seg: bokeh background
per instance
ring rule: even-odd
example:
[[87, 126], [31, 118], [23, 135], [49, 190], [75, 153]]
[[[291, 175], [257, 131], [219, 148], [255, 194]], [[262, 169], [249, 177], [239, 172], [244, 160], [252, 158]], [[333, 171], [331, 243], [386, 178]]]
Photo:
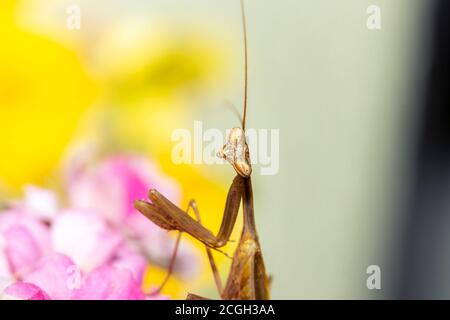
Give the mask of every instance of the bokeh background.
[[[427, 55], [435, 2], [418, 0], [263, 0], [246, 0], [249, 58], [249, 95], [248, 128], [280, 129], [280, 164], [278, 174], [270, 176], [253, 175], [256, 216], [267, 269], [273, 275], [272, 294], [275, 299], [374, 298], [396, 298], [403, 270], [399, 259], [402, 255], [401, 236], [406, 215], [402, 209], [410, 180], [408, 165], [420, 101], [422, 84], [427, 68]], [[193, 129], [193, 120], [202, 120], [205, 128], [225, 129], [238, 125], [238, 120], [222, 103], [227, 98], [240, 109], [243, 91], [243, 52], [239, 2], [226, 0], [69, 1], [59, 0], [2, 0], [0, 14], [0, 177], [0, 197], [3, 204], [22, 195], [24, 185], [32, 184], [60, 191], [64, 171], [69, 163], [94, 159], [117, 153], [138, 153], [156, 162], [161, 171], [179, 184], [182, 207], [193, 197], [198, 200], [205, 224], [213, 230], [218, 229], [228, 186], [234, 176], [230, 166], [174, 165], [171, 161], [171, 133], [178, 128]], [[188, 291], [215, 297], [213, 280], [204, 257], [201, 261], [201, 275], [188, 281], [173, 278], [166, 294], [180, 298]], [[380, 265], [382, 273], [382, 290], [367, 290], [366, 267]], [[67, 7], [73, 3], [81, 7], [81, 29], [72, 31], [66, 27]], [[366, 8], [374, 4], [381, 7], [382, 30], [368, 30]], [[149, 271], [146, 282], [156, 284], [161, 280], [165, 270]], [[217, 253], [223, 276], [227, 273], [229, 260]], [[199, 254], [203, 258], [203, 248], [187, 237]]]

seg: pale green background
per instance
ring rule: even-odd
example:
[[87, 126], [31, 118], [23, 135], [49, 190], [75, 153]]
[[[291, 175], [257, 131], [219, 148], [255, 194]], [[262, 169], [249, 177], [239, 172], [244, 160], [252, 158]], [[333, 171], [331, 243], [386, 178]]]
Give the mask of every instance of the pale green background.
[[[280, 170], [277, 176], [254, 176], [258, 226], [268, 269], [274, 275], [273, 298], [301, 299], [332, 298], [390, 298], [395, 288], [395, 280], [401, 271], [395, 268], [402, 218], [397, 210], [402, 200], [402, 183], [406, 183], [404, 163], [408, 149], [407, 133], [411, 132], [416, 112], [418, 79], [424, 69], [420, 58], [426, 47], [426, 27], [431, 1], [414, 0], [352, 0], [334, 1], [330, 0], [252, 1], [247, 2], [250, 60], [250, 95], [249, 126], [280, 129]], [[224, 14], [240, 35], [240, 22], [234, 1], [198, 1], [199, 11]], [[382, 274], [382, 291], [371, 291], [366, 288], [366, 267], [372, 264], [380, 265]], [[382, 28], [379, 32], [366, 29], [366, 8], [373, 3], [381, 7]], [[212, 117], [210, 126], [233, 123], [233, 118], [223, 120], [223, 114]], [[233, 101], [239, 101], [239, 91]]]

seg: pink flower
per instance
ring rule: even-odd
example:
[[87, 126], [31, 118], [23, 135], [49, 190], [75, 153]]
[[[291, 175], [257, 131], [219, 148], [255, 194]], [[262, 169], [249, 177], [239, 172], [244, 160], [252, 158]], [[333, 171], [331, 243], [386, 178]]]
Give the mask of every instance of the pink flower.
[[[75, 263], [68, 257], [62, 254], [53, 254], [44, 258], [29, 272], [23, 276], [23, 282], [17, 282], [8, 286], [3, 292], [1, 298], [34, 300], [37, 299], [44, 299], [67, 300], [71, 299], [86, 300], [110, 299], [115, 300], [141, 300], [146, 298], [141, 289], [140, 284], [133, 273], [132, 268], [109, 264], [103, 265], [88, 273], [83, 273]], [[159, 298], [159, 296], [154, 296], [153, 299]]]
[[17, 282], [7, 287], [0, 296], [0, 299], [5, 300], [50, 300], [49, 296], [42, 290], [34, 284], [22, 282]]
[[5, 280], [6, 279], [10, 279], [12, 278], [12, 274], [8, 259], [5, 251], [6, 243], [5, 239], [0, 234], [0, 290], [1, 292], [2, 285]]
[[142, 283], [144, 275], [147, 265], [147, 260], [140, 254], [134, 250], [133, 250], [127, 245], [123, 245], [117, 250], [113, 259], [110, 263], [110, 265], [116, 268], [121, 269], [126, 269], [130, 271], [134, 278], [137, 283]]
[[21, 273], [26, 272], [29, 267], [35, 263], [42, 257], [51, 252], [52, 246], [49, 231], [47, 226], [35, 218], [24, 214], [16, 210], [11, 210], [0, 215], [0, 271], [4, 274], [0, 274], [2, 276], [20, 275]]
[[98, 212], [114, 225], [128, 227], [130, 232], [140, 235], [160, 229], [146, 219], [134, 208], [133, 204], [136, 199], [147, 198], [148, 189], [157, 187], [167, 197], [176, 203], [180, 200], [180, 191], [175, 182], [162, 174], [154, 163], [142, 157], [129, 155], [116, 155], [89, 166], [84, 170], [80, 170], [72, 175], [68, 184], [68, 191], [70, 202], [72, 207], [85, 210]]
[[81, 275], [73, 261], [67, 256], [60, 254], [53, 254], [42, 259], [30, 272], [23, 276], [22, 280], [25, 282], [32, 283], [45, 291], [49, 295], [51, 299], [65, 300], [70, 299], [80, 284]]
[[[149, 261], [163, 265], [168, 264], [173, 250], [174, 238], [145, 218], [133, 206], [134, 200], [146, 197], [149, 188], [157, 188], [176, 204], [181, 196], [176, 183], [164, 176], [153, 163], [141, 157], [128, 155], [118, 155], [86, 167], [81, 170], [69, 170], [71, 174], [67, 188], [69, 203], [67, 209], [61, 209], [57, 196], [53, 191], [33, 186], [26, 186], [23, 200], [9, 203], [10, 208], [0, 213], [0, 299], [40, 300], [55, 299], [168, 299], [162, 295], [145, 296], [141, 289], [145, 271]], [[180, 276], [192, 276], [198, 268], [198, 261], [192, 246], [182, 241], [175, 270]]]
[[73, 299], [86, 300], [143, 300], [145, 297], [141, 290], [139, 285], [136, 281], [131, 271], [126, 269], [109, 266], [102, 266], [89, 273], [83, 280], [82, 286], [74, 295]]
[[113, 256], [115, 252], [124, 241], [123, 236], [116, 230], [112, 228], [99, 216], [89, 212], [85, 212], [78, 210], [63, 210], [55, 219], [51, 228], [51, 236], [55, 251], [69, 256], [84, 271], [88, 272], [108, 262]]

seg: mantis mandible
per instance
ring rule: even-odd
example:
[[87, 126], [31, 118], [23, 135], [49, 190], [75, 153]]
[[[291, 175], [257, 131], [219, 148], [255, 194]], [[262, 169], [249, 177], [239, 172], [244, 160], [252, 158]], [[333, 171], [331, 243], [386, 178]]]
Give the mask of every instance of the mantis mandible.
[[[253, 194], [251, 178], [252, 167], [250, 161], [249, 150], [246, 140], [245, 131], [247, 102], [248, 64], [246, 20], [243, 0], [241, 0], [241, 11], [243, 27], [245, 64], [243, 113], [242, 120], [242, 128], [238, 127], [231, 129], [226, 143], [217, 154], [232, 165], [237, 174], [230, 186], [225, 205], [224, 213], [219, 231], [216, 235], [202, 225], [198, 209], [195, 200], [190, 201], [188, 208], [185, 212], [166, 198], [155, 189], [151, 189], [148, 195], [151, 202], [141, 200], [135, 201], [136, 209], [158, 226], [169, 231], [174, 230], [179, 231], [167, 276], [158, 291], [162, 288], [171, 274], [182, 232], [186, 232], [204, 244], [209, 258], [217, 288], [222, 299], [251, 299], [262, 300], [269, 299], [269, 279], [266, 272], [256, 228], [254, 216]], [[241, 236], [233, 257], [229, 274], [224, 288], [223, 287], [210, 249], [218, 250], [228, 242], [237, 218], [242, 199], [244, 222]], [[188, 294], [188, 299], [205, 299], [193, 294]], [[195, 213], [196, 220], [187, 213], [191, 207]]]

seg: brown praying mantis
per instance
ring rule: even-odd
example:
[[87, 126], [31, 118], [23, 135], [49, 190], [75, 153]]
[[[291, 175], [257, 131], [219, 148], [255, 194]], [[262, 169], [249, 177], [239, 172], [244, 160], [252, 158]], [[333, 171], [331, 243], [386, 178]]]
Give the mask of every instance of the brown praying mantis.
[[[191, 200], [185, 212], [166, 198], [155, 189], [151, 189], [148, 196], [151, 202], [139, 200], [135, 202], [135, 207], [145, 216], [163, 229], [179, 231], [169, 268], [166, 278], [158, 291], [163, 287], [172, 272], [182, 232], [186, 232], [204, 244], [206, 249], [218, 291], [222, 299], [261, 300], [269, 299], [269, 278], [266, 273], [265, 267], [256, 228], [254, 216], [253, 193], [251, 179], [252, 168], [250, 161], [249, 150], [246, 140], [245, 131], [247, 102], [248, 64], [246, 20], [243, 0], [241, 0], [241, 10], [244, 38], [245, 71], [244, 80], [244, 108], [242, 120], [242, 128], [238, 127], [231, 129], [226, 143], [217, 154], [230, 163], [237, 173], [228, 191], [224, 212], [220, 228], [216, 236], [202, 225], [199, 212], [195, 200]], [[242, 199], [244, 222], [241, 236], [233, 257], [229, 274], [224, 288], [210, 249], [218, 250], [228, 242], [237, 218]], [[187, 299], [206, 299], [189, 293]], [[192, 208], [196, 216], [196, 221], [187, 212]]]

